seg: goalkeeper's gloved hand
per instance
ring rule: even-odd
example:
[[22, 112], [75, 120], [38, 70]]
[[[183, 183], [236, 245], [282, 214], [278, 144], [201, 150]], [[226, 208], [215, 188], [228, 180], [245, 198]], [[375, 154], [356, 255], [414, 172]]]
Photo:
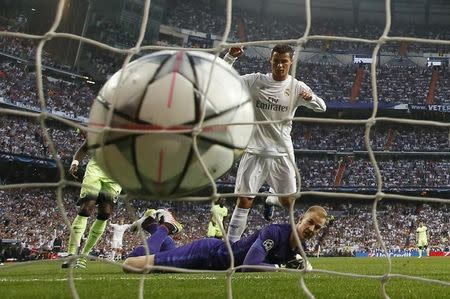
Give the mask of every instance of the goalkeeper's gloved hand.
[[139, 231], [139, 227], [138, 225], [133, 223], [130, 227], [130, 229], [129, 227], [130, 232], [135, 232]]
[[299, 270], [304, 269], [304, 268], [306, 264], [306, 270], [310, 270], [309, 271], [313, 269], [311, 265], [308, 261], [305, 262], [300, 254], [296, 254], [295, 257], [287, 261], [285, 265], [285, 268], [293, 269], [297, 269]]
[[293, 259], [287, 261], [285, 267], [291, 269], [299, 269], [299, 270], [304, 268], [304, 260], [302, 259], [293, 258]]

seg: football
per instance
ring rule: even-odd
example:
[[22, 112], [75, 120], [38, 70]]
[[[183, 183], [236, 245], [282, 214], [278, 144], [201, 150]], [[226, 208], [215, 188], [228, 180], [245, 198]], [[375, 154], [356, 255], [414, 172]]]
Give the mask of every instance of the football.
[[108, 175], [120, 184], [127, 192], [141, 194], [166, 196], [183, 195], [202, 188], [212, 183], [205, 170], [216, 180], [230, 169], [248, 143], [253, 128], [254, 114], [252, 100], [236, 71], [223, 60], [211, 54], [193, 51], [160, 51], [135, 60], [113, 75], [101, 89], [90, 110], [88, 143], [95, 159]]

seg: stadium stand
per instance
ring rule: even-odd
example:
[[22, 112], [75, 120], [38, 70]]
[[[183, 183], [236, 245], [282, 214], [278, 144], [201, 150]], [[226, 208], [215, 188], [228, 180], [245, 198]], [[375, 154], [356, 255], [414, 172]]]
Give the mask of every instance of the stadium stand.
[[[303, 189], [351, 189], [375, 188], [375, 172], [366, 155], [357, 151], [366, 152], [363, 136], [364, 127], [355, 125], [295, 124], [292, 133], [295, 148], [298, 152], [296, 162], [301, 172]], [[449, 130], [444, 128], [377, 124], [371, 132], [371, 147], [377, 151], [384, 187], [390, 190], [410, 188], [416, 194], [427, 188], [448, 188], [450, 163], [448, 157], [450, 150]], [[448, 47], [435, 45], [389, 43], [382, 46], [381, 54], [392, 54], [394, 58], [377, 68], [378, 95], [380, 103], [400, 105], [450, 104], [450, 75], [447, 68], [431, 68], [413, 62], [412, 56], [428, 52], [449, 53]], [[68, 236], [68, 228], [56, 206], [54, 193], [40, 190], [0, 191], [2, 202], [0, 209], [0, 238], [20, 240], [20, 250], [17, 254], [22, 260], [44, 258], [58, 236]], [[431, 235], [430, 243], [434, 250], [449, 251], [450, 211], [448, 207], [436, 205], [391, 203], [382, 205], [377, 215], [382, 235], [389, 250], [411, 249], [414, 245], [414, 228], [418, 220], [427, 219]], [[373, 102], [369, 71], [366, 65], [313, 59], [299, 62], [297, 76], [325, 99], [341, 103], [369, 103]], [[370, 205], [351, 203], [341, 203], [334, 205], [326, 205], [334, 219], [323, 233], [309, 244], [309, 251], [313, 252], [320, 246], [323, 255], [354, 255], [357, 251], [372, 252], [379, 250], [374, 233]], [[0, 104], [16, 109], [40, 109], [32, 65], [37, 45], [30, 40], [0, 36]], [[38, 123], [30, 119], [2, 115], [0, 119], [0, 145], [1, 159], [14, 160], [17, 156], [31, 158], [30, 165], [41, 159], [52, 159]], [[88, 116], [90, 106], [98, 88], [90, 85], [84, 80], [71, 80], [44, 73], [44, 90], [47, 109], [53, 113], [81, 121]], [[206, 34], [222, 34], [225, 22], [224, 16], [199, 6], [196, 0], [172, 1], [173, 7], [162, 24], [179, 30], [187, 29]], [[169, 206], [186, 228], [175, 240], [180, 244], [205, 236], [209, 214], [209, 205], [193, 205], [188, 203], [134, 202], [137, 218], [148, 207]], [[232, 18], [245, 20], [245, 33], [248, 40], [288, 39], [301, 37], [305, 29], [304, 25], [293, 26], [290, 18], [259, 18], [246, 11], [237, 9]], [[311, 33], [355, 37], [378, 38], [383, 30], [382, 24], [362, 23], [357, 25], [318, 20], [313, 23]], [[125, 32], [123, 26], [105, 17], [89, 27], [87, 36], [114, 46], [133, 47], [137, 37], [135, 33], [119, 34]], [[48, 122], [49, 133], [56, 145], [59, 158], [67, 162], [84, 139], [73, 129], [53, 122]], [[94, 71], [103, 80], [120, 68], [123, 58], [86, 47], [85, 64], [91, 66], [81, 71]], [[324, 58], [336, 54], [352, 55], [372, 51], [367, 45], [355, 43], [308, 41], [304, 49]], [[394, 24], [389, 35], [450, 39], [448, 27], [437, 25]], [[269, 71], [269, 65], [265, 58], [257, 57], [241, 57], [234, 65], [239, 72]], [[82, 76], [71, 67], [54, 59], [50, 53], [43, 50], [43, 65]], [[64, 200], [68, 218], [72, 220], [76, 213], [75, 204], [78, 190], [66, 189]], [[262, 215], [262, 206], [259, 202], [249, 216], [249, 233], [265, 224]], [[236, 168], [218, 180], [219, 186], [234, 187]], [[97, 246], [95, 255], [106, 255], [109, 251], [110, 231]], [[128, 252], [140, 241], [139, 237], [127, 232], [124, 241], [124, 251]], [[123, 216], [128, 223], [133, 220], [120, 205], [111, 221], [116, 222]], [[17, 31], [16, 26], [2, 20], [0, 30]], [[274, 222], [284, 222], [287, 216], [285, 211], [277, 210]], [[236, 40], [238, 33], [233, 27], [229, 38]], [[13, 169], [17, 174], [14, 179], [23, 178], [21, 169]], [[356, 80], [358, 92], [352, 98], [352, 88]], [[1, 177], [1, 184], [8, 183], [11, 178]], [[160, 43], [182, 46], [171, 40]], [[230, 200], [227, 204], [230, 210], [233, 204]], [[62, 251], [67, 248], [63, 241]]]
[[[44, 258], [43, 252], [51, 250], [53, 243], [57, 236], [68, 234], [68, 227], [64, 222], [55, 204], [55, 196], [53, 192], [30, 189], [18, 191], [0, 191], [2, 199], [0, 230], [4, 239], [18, 239], [30, 254], [22, 259], [33, 259]], [[390, 203], [381, 206], [377, 214], [378, 220], [381, 225], [380, 231], [389, 250], [413, 249], [415, 237], [414, 227], [419, 220], [426, 220], [430, 233], [430, 242], [433, 250], [449, 251], [448, 236], [450, 229], [450, 208], [441, 205]], [[307, 244], [312, 255], [319, 244], [323, 255], [341, 256], [354, 254], [358, 251], [373, 252], [380, 249], [374, 234], [370, 204], [357, 204], [343, 201], [334, 205], [324, 204], [330, 214], [334, 216], [334, 220], [323, 233]], [[136, 217], [140, 215], [149, 207], [165, 207], [170, 209], [185, 226], [184, 231], [174, 237], [178, 244], [185, 244], [189, 242], [206, 236], [210, 205], [202, 204], [155, 202], [137, 201], [132, 204], [136, 210]], [[251, 211], [249, 219], [249, 227], [245, 234], [250, 234], [257, 229], [267, 224], [263, 217], [263, 205], [259, 202]], [[77, 191], [70, 190], [64, 194], [64, 206], [70, 220], [77, 214], [74, 202], [77, 198]], [[113, 232], [109, 229], [92, 254], [105, 256], [111, 251], [110, 242]], [[131, 251], [133, 247], [141, 243], [139, 235], [126, 231], [124, 239], [124, 254]], [[116, 223], [123, 217], [127, 224], [133, 221], [120, 203], [110, 223]], [[272, 223], [284, 223], [288, 213], [281, 209], [276, 209], [275, 217]], [[232, 208], [234, 202], [230, 199], [227, 203], [228, 208]], [[66, 249], [67, 244], [65, 239], [62, 246], [62, 252]], [[300, 215], [304, 205], [296, 211], [296, 215]]]

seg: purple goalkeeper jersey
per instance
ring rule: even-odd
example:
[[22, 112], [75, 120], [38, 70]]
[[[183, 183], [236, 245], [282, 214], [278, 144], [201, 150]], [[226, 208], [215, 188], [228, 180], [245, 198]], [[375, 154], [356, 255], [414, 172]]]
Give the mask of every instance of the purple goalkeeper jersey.
[[[244, 265], [260, 265], [269, 266], [275, 264], [284, 263], [294, 257], [297, 252], [290, 247], [289, 243], [290, 235], [292, 231], [290, 224], [274, 224], [267, 226], [251, 235], [236, 242], [231, 245], [235, 261], [235, 266]], [[194, 269], [224, 270], [230, 267], [230, 255], [228, 250], [224, 241], [213, 238], [198, 240], [191, 243], [168, 251], [160, 252], [155, 254], [155, 265]]]

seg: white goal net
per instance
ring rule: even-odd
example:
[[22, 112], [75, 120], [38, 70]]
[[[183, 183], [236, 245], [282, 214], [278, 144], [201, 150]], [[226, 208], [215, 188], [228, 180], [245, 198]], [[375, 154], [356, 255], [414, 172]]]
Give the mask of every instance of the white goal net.
[[[126, 66], [135, 55], [144, 51], [155, 51], [168, 49], [179, 50], [193, 50], [214, 53], [217, 57], [232, 46], [242, 46], [249, 47], [273, 45], [278, 43], [296, 45], [296, 53], [301, 53], [307, 41], [336, 41], [348, 43], [360, 43], [374, 46], [371, 57], [372, 61], [370, 71], [373, 102], [373, 109], [370, 117], [363, 119], [340, 119], [313, 117], [299, 117], [283, 120], [304, 123], [365, 125], [364, 139], [370, 161], [375, 173], [376, 193], [361, 194], [321, 191], [306, 191], [302, 189], [300, 177], [301, 173], [297, 169], [298, 189], [295, 196], [299, 202], [304, 196], [316, 196], [333, 200], [345, 197], [350, 200], [372, 200], [371, 218], [379, 246], [387, 252], [380, 229], [378, 210], [379, 203], [384, 200], [449, 204], [449, 199], [401, 195], [383, 191], [383, 181], [379, 166], [371, 144], [371, 134], [376, 123], [417, 125], [438, 128], [450, 128], [450, 124], [442, 121], [415, 120], [404, 118], [378, 117], [379, 100], [377, 85], [377, 68], [380, 49], [384, 44], [392, 42], [409, 42], [450, 46], [450, 40], [417, 38], [389, 35], [392, 21], [392, 4], [390, 0], [385, 0], [385, 27], [381, 36], [371, 39], [324, 35], [311, 35], [311, 0], [305, 0], [306, 24], [304, 34], [295, 39], [283, 40], [264, 40], [229, 43], [232, 20], [233, 0], [226, 0], [226, 24], [221, 41], [214, 47], [203, 49], [184, 48], [168, 46], [145, 45], [143, 43], [149, 18], [151, 0], [145, 0], [139, 35], [134, 45], [127, 49], [118, 48], [84, 37], [57, 31], [63, 17], [63, 9], [67, 4], [65, 0], [60, 0], [55, 18], [52, 25], [44, 35], [34, 35], [18, 32], [0, 31], [0, 36], [38, 41], [35, 58], [36, 80], [40, 109], [36, 112], [6, 108], [0, 108], [0, 115], [11, 117], [22, 117], [38, 122], [44, 139], [57, 166], [58, 178], [56, 182], [38, 183], [25, 183], [0, 185], [0, 190], [31, 190], [38, 189], [56, 190], [56, 201], [59, 211], [67, 227], [71, 227], [71, 221], [66, 212], [64, 194], [68, 188], [80, 188], [80, 184], [67, 179], [67, 169], [63, 164], [54, 141], [55, 136], [47, 125], [49, 119], [82, 131], [88, 131], [87, 124], [74, 121], [51, 112], [44, 92], [43, 71], [43, 48], [50, 39], [67, 39], [81, 41], [85, 44], [100, 48], [106, 51], [126, 55], [122, 66]], [[387, 262], [382, 275], [366, 275], [346, 272], [330, 271], [325, 269], [301, 270], [283, 269], [288, 272], [297, 271], [299, 276], [299, 284], [307, 298], [315, 298], [314, 293], [309, 289], [305, 279], [308, 275], [319, 274], [371, 279], [379, 282], [382, 296], [386, 299], [390, 297], [386, 289], [387, 283], [393, 278], [419, 281], [446, 286], [450, 286], [450, 281], [445, 281], [394, 273], [392, 269], [391, 257], [388, 253], [385, 258]], [[212, 194], [202, 197], [188, 197], [175, 199], [179, 201], [189, 201], [194, 205], [200, 202], [212, 202], [221, 197], [231, 198], [237, 195], [233, 193], [220, 193], [210, 174], [209, 176], [213, 185]], [[227, 298], [234, 298], [232, 281], [234, 273], [246, 266], [235, 267], [232, 262], [228, 270], [215, 272], [226, 274], [227, 283]], [[68, 279], [73, 298], [80, 298], [75, 283], [73, 270], [68, 270]], [[144, 274], [140, 280], [139, 298], [144, 298], [145, 278]], [[294, 205], [289, 209], [289, 222], [295, 227]], [[292, 71], [292, 77], [298, 72], [297, 68], [299, 55], [296, 55]], [[128, 198], [120, 198], [125, 202], [130, 213], [134, 213]], [[203, 272], [184, 269], [178, 269], [179, 272], [196, 273]], [[227, 239], [227, 247], [231, 252], [231, 246]], [[121, 263], [109, 262], [120, 267]], [[222, 230], [225, 236], [226, 230], [222, 226]], [[157, 269], [167, 269], [162, 266]], [[146, 238], [142, 235], [142, 241]]]

